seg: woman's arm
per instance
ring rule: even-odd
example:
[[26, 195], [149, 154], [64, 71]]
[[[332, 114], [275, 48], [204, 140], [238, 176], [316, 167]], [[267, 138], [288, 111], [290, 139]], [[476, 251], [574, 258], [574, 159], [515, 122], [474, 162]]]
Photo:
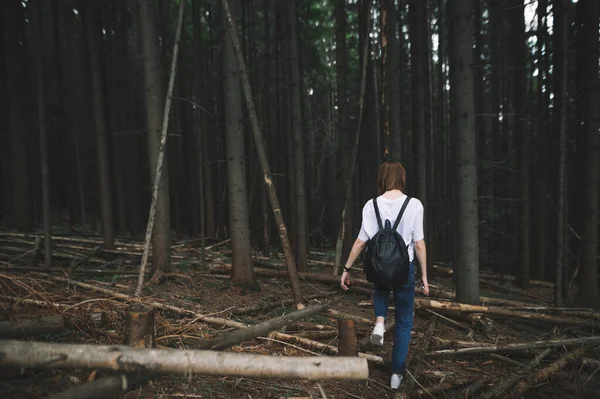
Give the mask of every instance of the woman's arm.
[[[346, 268], [351, 268], [354, 263], [364, 248], [366, 244], [366, 242], [360, 239], [356, 239], [351, 250], [346, 263]], [[349, 273], [345, 269], [342, 274], [340, 284], [343, 290], [348, 290], [349, 280]]]
[[419, 262], [420, 267], [421, 271], [421, 278], [424, 288], [424, 295], [429, 296], [429, 289], [427, 275], [426, 251], [426, 247], [424, 239], [422, 240], [416, 241], [414, 246], [416, 255]]

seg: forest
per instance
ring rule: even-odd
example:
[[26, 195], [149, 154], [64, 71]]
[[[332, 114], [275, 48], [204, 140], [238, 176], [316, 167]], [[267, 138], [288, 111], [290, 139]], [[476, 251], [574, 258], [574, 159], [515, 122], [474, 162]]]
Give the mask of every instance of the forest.
[[[600, 0], [1, 0], [0, 13], [0, 398], [162, 397], [167, 398], [293, 398], [474, 397], [594, 398], [600, 387], [600, 73]], [[363, 205], [377, 194], [378, 165], [391, 160], [402, 162], [407, 174], [406, 193], [423, 202], [430, 294], [427, 298], [416, 285], [414, 321], [405, 383], [397, 393], [388, 387], [393, 318], [386, 324], [386, 344], [380, 349], [369, 344], [374, 294], [357, 261], [347, 293], [339, 289], [340, 274], [361, 226]]]

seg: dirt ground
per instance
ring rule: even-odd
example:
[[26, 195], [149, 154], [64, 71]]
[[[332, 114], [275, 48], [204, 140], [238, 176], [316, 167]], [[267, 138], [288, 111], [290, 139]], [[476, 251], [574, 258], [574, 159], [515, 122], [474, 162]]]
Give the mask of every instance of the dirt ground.
[[[145, 292], [146, 298], [195, 311], [199, 313], [254, 324], [294, 310], [284, 306], [261, 312], [235, 317], [235, 309], [261, 302], [270, 303], [291, 297], [288, 281], [282, 278], [259, 278], [260, 292], [243, 292], [231, 286], [228, 277], [210, 270], [210, 265], [230, 263], [230, 252], [226, 245], [207, 253], [208, 260], [203, 269], [197, 267], [193, 250], [184, 252], [183, 247], [176, 261], [176, 274], [160, 285], [146, 284]], [[393, 398], [395, 393], [389, 389], [389, 364], [379, 365], [370, 363], [368, 381], [306, 381], [195, 376], [166, 376], [155, 379], [150, 384], [121, 396], [129, 398]], [[105, 344], [122, 344], [127, 302], [71, 285], [45, 279], [34, 273], [12, 273], [7, 265], [0, 273], [0, 295], [36, 299], [69, 305], [97, 299], [68, 311], [80, 317], [87, 312], [104, 311], [112, 315], [104, 329], [93, 329], [82, 323], [57, 334], [46, 334], [33, 340], [70, 343]], [[425, 357], [412, 397], [448, 398], [463, 397], [458, 393], [469, 384], [485, 377], [491, 387], [519, 370], [516, 364], [488, 354], [447, 357]], [[451, 347], [450, 341], [472, 341], [474, 346], [481, 344], [505, 344], [594, 334], [589, 330], [581, 331], [571, 326], [533, 323], [484, 317], [477, 326], [458, 321], [463, 326], [438, 318], [429, 351]], [[0, 370], [0, 398], [43, 398], [84, 382], [92, 376], [96, 378], [111, 374], [103, 371], [54, 369], [50, 370]], [[576, 361], [553, 375], [549, 380], [528, 390], [525, 395], [512, 394], [507, 397], [550, 398], [600, 398], [600, 373], [597, 367], [583, 366], [581, 361]], [[156, 313], [156, 342], [159, 347], [192, 349], [204, 340], [218, 336], [226, 330], [168, 312], [160, 311]], [[323, 299], [310, 300], [309, 304], [331, 301], [331, 309], [373, 320], [371, 297], [353, 290], [344, 293], [337, 285], [301, 280], [302, 294], [307, 295], [336, 290], [335, 294]], [[286, 356], [306, 356], [315, 352], [296, 345], [257, 338], [234, 347], [228, 351]], [[31, 305], [0, 302], [0, 319], [5, 320], [61, 314], [62, 310]], [[112, 275], [95, 277], [77, 277], [77, 281], [84, 281], [122, 293], [133, 294], [137, 276], [116, 272]], [[408, 364], [422, 341], [432, 315], [429, 310], [416, 309]], [[310, 272], [331, 276], [332, 253], [311, 252]], [[337, 328], [337, 320], [325, 312], [305, 320], [306, 324]], [[367, 347], [365, 351], [382, 357], [386, 363], [390, 360], [392, 337], [387, 333], [382, 348]], [[480, 294], [491, 297], [534, 302], [529, 298], [486, 288]], [[430, 283], [440, 287], [452, 287], [449, 276], [430, 276]], [[370, 334], [372, 324], [356, 322], [358, 340]], [[552, 288], [534, 286], [529, 292], [551, 299]], [[512, 360], [528, 364], [535, 354], [524, 352], [518, 355], [511, 355]], [[566, 352], [559, 347], [541, 363], [546, 366]], [[284, 271], [283, 259], [274, 255], [268, 262]], [[319, 341], [336, 347], [338, 338], [334, 335]], [[591, 349], [586, 353], [589, 358], [600, 359], [600, 351]], [[300, 332], [291, 325], [286, 331], [291, 334]], [[92, 270], [112, 270], [90, 264]], [[127, 262], [122, 262], [120, 271], [127, 270]], [[268, 261], [257, 254], [256, 259]]]

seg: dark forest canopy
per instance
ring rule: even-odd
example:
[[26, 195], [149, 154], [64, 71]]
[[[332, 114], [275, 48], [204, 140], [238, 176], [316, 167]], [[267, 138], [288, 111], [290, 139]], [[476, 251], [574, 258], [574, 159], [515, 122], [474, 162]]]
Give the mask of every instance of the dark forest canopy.
[[[430, 260], [454, 266], [458, 300], [476, 304], [480, 270], [514, 275], [519, 286], [527, 288], [532, 279], [556, 282], [555, 300], [598, 306], [598, 240], [600, 151], [599, 6], [598, 0], [349, 0], [230, 0], [273, 184], [286, 225], [296, 268], [306, 272], [307, 248], [335, 249], [343, 208], [346, 216], [342, 260], [359, 231], [362, 205], [376, 194], [376, 168], [385, 159], [399, 159], [407, 169], [407, 193], [421, 199], [426, 209], [426, 238]], [[0, 55], [1, 227], [20, 231], [47, 230], [45, 249], [51, 248], [51, 234], [103, 233], [106, 248], [112, 248], [116, 236], [143, 237], [146, 228], [172, 58], [180, 0], [55, 0], [1, 1]], [[268, 253], [282, 249], [263, 174], [234, 49], [219, 0], [185, 0], [163, 171], [153, 235], [152, 266], [157, 275], [170, 270], [171, 238], [202, 237], [210, 244], [232, 238], [234, 284], [255, 287], [251, 248]], [[363, 113], [359, 107], [364, 42], [368, 45]], [[352, 179], [349, 208], [344, 207], [346, 180]], [[352, 153], [357, 130], [360, 134], [354, 169]], [[46, 249], [46, 266], [58, 262]]]

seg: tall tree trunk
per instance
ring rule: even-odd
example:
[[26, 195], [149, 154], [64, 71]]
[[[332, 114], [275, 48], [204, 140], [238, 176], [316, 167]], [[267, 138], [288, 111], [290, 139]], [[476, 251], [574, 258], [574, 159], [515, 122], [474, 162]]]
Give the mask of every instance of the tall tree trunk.
[[2, 2], [2, 22], [5, 56], [5, 71], [7, 80], [8, 114], [12, 168], [12, 226], [20, 230], [31, 230], [31, 203], [29, 173], [27, 158], [27, 137], [25, 125], [25, 115], [23, 107], [24, 98], [24, 80], [23, 71], [25, 71], [25, 19], [22, 2], [18, 0], [7, 0]]
[[530, 184], [529, 171], [529, 135], [527, 99], [528, 95], [527, 74], [527, 55], [524, 14], [524, 0], [511, 0], [508, 12], [510, 25], [512, 64], [512, 88], [511, 93], [513, 97], [512, 102], [514, 115], [513, 119], [516, 142], [517, 162], [519, 174], [519, 204], [518, 211], [519, 219], [517, 239], [518, 257], [515, 270], [516, 284], [523, 288], [529, 288], [530, 272], [530, 215], [529, 188]]
[[458, 269], [456, 279], [457, 302], [475, 304], [479, 302], [479, 256], [476, 157], [474, 99], [473, 49], [472, 51], [473, 34], [474, 0], [464, 0], [459, 2], [448, 2], [447, 10], [449, 29], [452, 112], [455, 155], [456, 203], [456, 237], [458, 237], [454, 263]]
[[[225, 138], [227, 150], [227, 172], [229, 215], [229, 223], [232, 246], [232, 266], [231, 279], [233, 284], [243, 289], [257, 289], [258, 285], [253, 267], [250, 240], [248, 216], [248, 204], [246, 182], [245, 147], [239, 70], [233, 45], [230, 35], [223, 34], [223, 94], [225, 129]], [[227, 28], [225, 17], [223, 17], [223, 26], [225, 32]], [[241, 8], [235, 7], [234, 15]], [[235, 6], [239, 6], [238, 0], [234, 0]]]
[[[556, 79], [555, 86], [558, 109], [559, 127], [559, 150], [556, 210], [556, 219], [557, 223], [556, 234], [556, 254], [555, 265], [556, 271], [554, 293], [554, 302], [557, 307], [563, 305], [563, 271], [564, 273], [566, 227], [567, 223], [566, 214], [566, 174], [568, 106], [567, 88], [568, 80], [568, 19], [567, 15], [568, 5], [567, 0], [553, 0], [553, 15], [555, 43], [554, 52], [554, 68]], [[547, 201], [544, 195], [540, 200]]]
[[115, 234], [114, 230], [111, 176], [110, 171], [109, 136], [105, 106], [106, 104], [104, 86], [104, 73], [102, 60], [103, 46], [99, 14], [98, 3], [91, 1], [83, 1], [83, 17], [89, 48], [91, 83], [97, 146], [98, 166], [100, 189], [100, 198], [105, 249], [114, 249]]
[[290, 66], [292, 106], [292, 123], [294, 155], [295, 189], [295, 236], [296, 244], [295, 248], [296, 264], [299, 271], [306, 271], [307, 263], [308, 240], [307, 239], [307, 204], [306, 200], [305, 167], [304, 133], [302, 121], [302, 97], [300, 65], [298, 44], [299, 38], [297, 26], [297, 17], [296, 0], [289, 0], [287, 16], [290, 32]]
[[43, 75], [44, 51], [43, 47], [44, 39], [44, 32], [42, 28], [43, 13], [42, 6], [39, 2], [37, 5], [37, 12], [33, 12], [36, 23], [38, 43], [36, 50], [36, 69], [37, 91], [38, 121], [40, 150], [41, 179], [42, 185], [43, 229], [44, 227], [44, 266], [48, 269], [51, 265], [52, 260], [51, 221], [50, 186], [50, 181], [48, 159], [48, 141], [46, 117], [45, 84]]
[[[161, 130], [163, 121], [164, 103], [165, 92], [163, 88], [158, 40], [156, 28], [154, 4], [152, 0], [138, 0], [139, 5], [140, 25], [144, 70], [144, 77], [146, 92], [146, 97], [148, 137], [148, 151], [151, 187], [154, 187], [160, 143]], [[171, 244], [168, 164], [166, 154], [161, 178], [152, 239], [152, 251], [153, 281], [160, 279], [161, 272], [171, 272], [170, 250]]]
[[[413, 130], [413, 137], [415, 141], [416, 167], [416, 188], [417, 196], [426, 208], [427, 198], [427, 141], [428, 134], [426, 120], [428, 113], [428, 104], [426, 104], [426, 93], [429, 89], [427, 82], [429, 59], [427, 40], [427, 27], [428, 23], [427, 14], [427, 3], [419, 0], [411, 0], [409, 4], [410, 31], [411, 47], [410, 45], [411, 59], [412, 104]], [[394, 106], [394, 110], [399, 109]]]
[[249, 114], [255, 143], [263, 172], [263, 176], [265, 184], [269, 197], [275, 222], [278, 228], [282, 248], [287, 266], [293, 298], [297, 308], [301, 309], [305, 307], [303, 303], [302, 295], [300, 290], [299, 281], [294, 258], [289, 241], [285, 224], [282, 215], [270, 168], [264, 146], [264, 142], [258, 121], [256, 111], [244, 60], [231, 11], [227, 0], [222, 0], [221, 2], [228, 27], [229, 34], [234, 48], [242, 84], [247, 107]]
[[385, 26], [387, 32], [384, 33], [387, 40], [386, 50], [387, 54], [386, 67], [387, 82], [388, 86], [385, 91], [387, 97], [385, 101], [388, 105], [390, 110], [388, 118], [389, 125], [390, 145], [389, 151], [392, 158], [398, 161], [404, 162], [402, 158], [402, 149], [403, 145], [401, 125], [400, 102], [401, 83], [399, 50], [399, 46], [397, 38], [397, 30], [398, 26], [397, 15], [398, 15], [394, 0], [382, 0], [384, 4], [384, 10], [387, 14], [387, 20]]
[[598, 62], [599, 56], [599, 2], [595, 0], [582, 0], [577, 6], [581, 8], [582, 24], [580, 36], [581, 44], [581, 62], [578, 68], [583, 84], [579, 105], [582, 109], [583, 122], [584, 176], [583, 196], [582, 200], [583, 208], [582, 220], [583, 231], [582, 235], [579, 280], [579, 299], [581, 303], [591, 307], [600, 308], [600, 294], [598, 290], [598, 228], [600, 183], [599, 178], [600, 146], [598, 135], [598, 130], [600, 126], [600, 83]]
[[389, 27], [389, 22], [390, 14], [395, 12], [394, 2], [387, 0], [380, 0], [380, 37], [381, 59], [381, 112], [384, 143], [384, 161], [389, 161], [392, 155], [391, 149], [390, 115], [389, 92], [391, 84], [390, 80], [389, 51], [389, 38], [390, 34], [395, 35], [395, 31]]
[[[547, 0], [538, 0], [537, 21], [538, 26], [537, 39], [537, 66], [538, 70], [537, 89], [537, 112], [536, 145], [537, 153], [536, 188], [534, 192], [535, 197], [532, 197], [532, 202], [537, 204], [536, 225], [532, 230], [539, 232], [537, 242], [535, 263], [531, 265], [533, 277], [537, 279], [543, 279], [547, 261], [548, 236], [547, 232], [548, 226], [547, 221], [549, 214], [549, 202], [546, 196], [548, 189], [549, 174], [547, 173], [549, 157], [547, 155], [549, 148], [547, 144], [548, 138], [546, 131], [550, 126], [548, 122], [550, 117], [548, 107], [549, 100], [548, 95], [550, 89], [547, 59], [549, 51], [543, 49], [548, 48], [547, 12], [548, 4]], [[560, 47], [554, 47], [555, 54], [561, 52]], [[563, 79], [561, 75], [556, 74], [559, 79]], [[560, 97], [560, 92], [555, 98]], [[555, 18], [553, 23], [557, 23]]]

